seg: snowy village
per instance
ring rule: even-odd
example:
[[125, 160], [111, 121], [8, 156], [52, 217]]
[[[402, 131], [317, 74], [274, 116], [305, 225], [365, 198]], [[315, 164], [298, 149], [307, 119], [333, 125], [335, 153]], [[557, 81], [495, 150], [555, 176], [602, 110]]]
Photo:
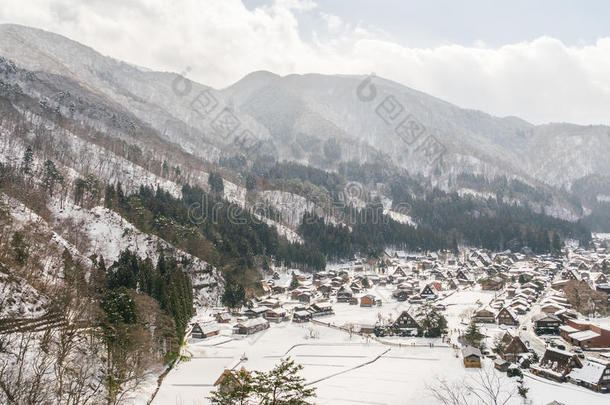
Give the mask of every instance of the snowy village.
[[516, 388], [510, 403], [521, 403], [517, 392], [520, 378], [537, 404], [576, 403], [580, 397], [594, 404], [606, 403], [610, 382], [610, 318], [606, 312], [610, 297], [608, 240], [595, 238], [595, 251], [566, 246], [565, 257], [538, 256], [507, 252], [492, 254], [478, 249], [463, 249], [458, 255], [437, 253], [422, 255], [386, 251], [381, 260], [359, 260], [329, 265], [325, 271], [309, 274], [289, 269], [276, 269], [262, 283], [266, 294], [232, 310], [222, 307], [202, 310], [191, 326], [188, 350], [192, 358], [170, 373], [162, 385], [155, 402], [159, 404], [178, 398], [185, 403], [203, 397], [230, 375], [241, 370], [268, 368], [282, 356], [290, 356], [304, 366], [303, 373], [307, 381], [317, 386], [319, 403], [373, 403], [397, 397], [404, 398], [405, 403], [434, 403], [439, 391], [484, 370], [495, 375], [506, 389]]

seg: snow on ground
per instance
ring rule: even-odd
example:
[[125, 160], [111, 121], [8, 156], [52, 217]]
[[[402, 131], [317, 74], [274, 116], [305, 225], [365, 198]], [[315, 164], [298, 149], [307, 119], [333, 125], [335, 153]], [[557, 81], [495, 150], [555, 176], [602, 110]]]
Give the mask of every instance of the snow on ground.
[[[304, 213], [316, 210], [316, 207], [314, 203], [301, 196], [288, 192], [277, 190], [263, 191], [260, 196], [265, 204], [269, 204], [280, 212], [281, 216], [283, 222], [293, 227], [298, 227], [302, 220]], [[320, 215], [324, 215], [322, 212], [316, 212]]]
[[409, 216], [398, 212], [386, 209], [384, 209], [383, 213], [389, 216], [394, 220], [400, 223], [410, 225], [414, 227], [417, 227], [417, 223]]
[[[445, 345], [428, 346], [426, 339], [402, 338], [383, 338], [384, 342], [395, 343], [390, 345], [355, 335], [351, 337], [346, 332], [320, 325], [308, 323], [301, 324], [285, 323], [271, 325], [269, 329], [247, 337], [231, 335], [230, 325], [222, 325], [221, 335], [204, 340], [192, 340], [186, 349], [194, 356], [190, 361], [180, 363], [167, 375], [152, 405], [194, 405], [210, 403], [206, 398], [214, 388], [213, 384], [225, 368], [245, 368], [249, 370], [269, 370], [285, 356], [289, 356], [305, 367], [301, 373], [311, 385], [317, 388], [316, 404], [437, 404], [426, 385], [434, 385], [437, 378], [452, 380], [477, 377], [478, 369], [464, 369], [461, 357], [454, 349]], [[526, 373], [526, 384], [530, 389], [529, 396], [533, 405], [544, 405], [555, 399], [567, 405], [577, 405], [585, 402], [589, 405], [606, 404], [608, 397], [571, 384], [558, 384]], [[321, 322], [344, 323], [374, 323], [379, 312], [390, 314], [408, 307], [409, 303], [395, 303], [373, 308], [366, 308], [335, 303], [336, 315], [318, 318]], [[483, 304], [494, 296], [491, 292], [466, 290], [457, 292], [444, 300], [450, 324], [459, 324], [459, 315], [480, 300]], [[515, 382], [502, 375], [503, 387], [508, 390], [515, 386]], [[522, 403], [516, 393], [509, 403], [515, 405]], [[382, 287], [370, 292], [383, 296], [386, 292]], [[484, 364], [491, 368], [491, 360], [485, 359]], [[410, 346], [414, 340], [422, 346]], [[402, 347], [395, 346], [400, 342]]]
[[0, 272], [0, 318], [7, 318], [13, 317], [34, 318], [46, 314], [47, 298], [43, 296], [33, 287], [22, 278]]
[[66, 204], [62, 207], [57, 204], [49, 205], [57, 218], [65, 220], [70, 218], [81, 225], [81, 230], [85, 232], [91, 242], [88, 252], [82, 252], [87, 256], [97, 254], [103, 256], [107, 266], [118, 259], [120, 252], [128, 249], [142, 257], [150, 257], [155, 263], [158, 258], [159, 247], [168, 248], [175, 251], [177, 256], [186, 258], [190, 264], [186, 269], [190, 276], [194, 287], [201, 287], [196, 289], [196, 300], [198, 305], [205, 305], [215, 302], [220, 292], [219, 286], [222, 282], [219, 273], [206, 262], [185, 252], [175, 248], [165, 241], [157, 236], [140, 232], [137, 228], [113, 211], [100, 206], [95, 207], [90, 210], [84, 209], [76, 205]]

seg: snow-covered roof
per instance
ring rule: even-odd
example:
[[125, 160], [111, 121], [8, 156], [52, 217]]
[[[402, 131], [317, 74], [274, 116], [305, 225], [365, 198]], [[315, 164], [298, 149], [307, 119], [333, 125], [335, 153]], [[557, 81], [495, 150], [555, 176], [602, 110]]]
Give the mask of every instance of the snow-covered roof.
[[600, 336], [601, 335], [591, 330], [587, 330], [585, 331], [584, 331], [573, 333], [569, 335], [570, 338], [579, 341], [581, 341], [595, 338]]
[[245, 328], [253, 327], [264, 324], [268, 324], [268, 321], [262, 318], [254, 318], [243, 322], [239, 322], [238, 326], [247, 327]]
[[462, 353], [464, 357], [467, 357], [473, 355], [480, 357], [482, 357], [482, 354], [480, 350], [479, 349], [472, 346], [467, 346], [462, 349]]
[[568, 375], [568, 377], [574, 380], [584, 382], [591, 384], [598, 384], [608, 364], [604, 364], [600, 361], [593, 361], [589, 360], [584, 364], [582, 368], [576, 368], [571, 371]]

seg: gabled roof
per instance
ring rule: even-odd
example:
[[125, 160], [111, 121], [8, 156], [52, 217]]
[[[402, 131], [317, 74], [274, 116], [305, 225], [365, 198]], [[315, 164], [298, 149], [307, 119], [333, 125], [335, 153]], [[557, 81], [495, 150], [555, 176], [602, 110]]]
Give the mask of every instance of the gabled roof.
[[605, 362], [599, 361], [594, 361], [590, 360], [584, 363], [583, 368], [576, 368], [571, 371], [568, 375], [571, 379], [578, 381], [596, 385], [600, 382], [604, 372], [608, 366]]
[[534, 322], [543, 321], [551, 322], [554, 321], [560, 321], [560, 319], [556, 316], [552, 314], [542, 312], [533, 316], [532, 319]]
[[462, 350], [463, 357], [467, 357], [473, 355], [480, 357], [482, 357], [482, 354], [480, 350], [479, 349], [472, 346], [465, 346]]

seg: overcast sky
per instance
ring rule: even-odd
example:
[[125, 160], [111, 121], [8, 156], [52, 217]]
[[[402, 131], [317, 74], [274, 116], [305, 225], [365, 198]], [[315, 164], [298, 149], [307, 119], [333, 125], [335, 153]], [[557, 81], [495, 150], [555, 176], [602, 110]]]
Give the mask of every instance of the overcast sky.
[[153, 69], [183, 72], [190, 67], [187, 77], [215, 87], [224, 87], [254, 70], [267, 70], [280, 74], [316, 72], [366, 74], [375, 73], [467, 108], [474, 108], [501, 116], [515, 115], [535, 123], [558, 121], [586, 124], [610, 123], [610, 1], [547, 1], [515, 0], [507, 2], [476, 0], [466, 1], [444, 0], [411, 1], [405, 0], [89, 0], [0, 0], [0, 21], [34, 26], [59, 33], [90, 46], [107, 55]]

